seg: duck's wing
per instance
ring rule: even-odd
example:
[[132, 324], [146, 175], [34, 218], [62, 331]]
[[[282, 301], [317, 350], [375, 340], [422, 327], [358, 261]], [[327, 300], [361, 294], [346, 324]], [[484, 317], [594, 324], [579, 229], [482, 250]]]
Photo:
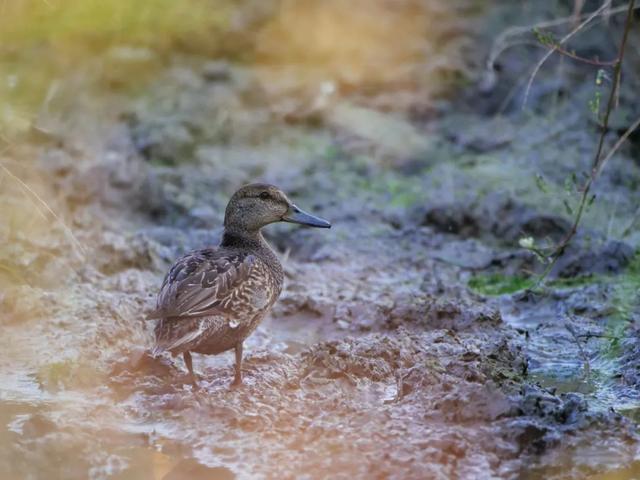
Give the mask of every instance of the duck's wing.
[[150, 314], [148, 318], [161, 318], [166, 319], [179, 318], [183, 319], [230, 314], [229, 308], [235, 299], [246, 296], [252, 292], [247, 292], [247, 283], [256, 267], [260, 267], [259, 262], [254, 255], [240, 252], [231, 253], [222, 249], [209, 248], [192, 252], [178, 259], [169, 271], [165, 278], [157, 298], [156, 310]]

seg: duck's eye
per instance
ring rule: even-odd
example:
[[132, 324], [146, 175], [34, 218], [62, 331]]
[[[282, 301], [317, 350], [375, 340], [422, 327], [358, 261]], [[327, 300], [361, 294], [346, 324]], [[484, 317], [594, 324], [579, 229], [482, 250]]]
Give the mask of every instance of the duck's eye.
[[265, 191], [260, 193], [259, 198], [265, 200], [270, 198], [270, 194], [269, 193]]

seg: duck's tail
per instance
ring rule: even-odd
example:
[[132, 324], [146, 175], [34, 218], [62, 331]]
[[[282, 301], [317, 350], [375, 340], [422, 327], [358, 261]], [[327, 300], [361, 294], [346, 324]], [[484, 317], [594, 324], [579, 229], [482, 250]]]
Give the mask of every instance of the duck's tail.
[[165, 352], [166, 350], [163, 346], [156, 343], [152, 348], [150, 351], [151, 356], [156, 357], [161, 354]]
[[152, 350], [152, 354], [155, 355], [168, 351], [173, 355], [187, 351], [201, 340], [210, 324], [210, 320], [204, 319], [185, 319], [178, 323], [161, 321], [156, 327], [155, 332], [155, 344]]

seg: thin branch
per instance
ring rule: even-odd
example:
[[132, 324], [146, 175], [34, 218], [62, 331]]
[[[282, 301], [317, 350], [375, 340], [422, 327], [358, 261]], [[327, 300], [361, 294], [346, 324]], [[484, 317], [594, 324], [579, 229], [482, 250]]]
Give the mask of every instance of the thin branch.
[[579, 353], [582, 358], [583, 364], [583, 368], [585, 376], [585, 381], [590, 384], [590, 378], [591, 368], [588, 356], [584, 349], [580, 340], [579, 336], [571, 323], [566, 323], [565, 326], [566, 330], [570, 333], [574, 341], [577, 346]]
[[[542, 66], [560, 46], [567, 42], [571, 38], [580, 31], [595, 18], [603, 13], [611, 0], [608, 0], [597, 10], [590, 15], [585, 20], [566, 35], [538, 61], [529, 79], [525, 92], [523, 102], [523, 108], [526, 106], [531, 88], [534, 80], [538, 72]], [[629, 5], [633, 5], [634, 1], [633, 0]]]
[[596, 66], [604, 67], [608, 67], [615, 66], [617, 59], [605, 61], [583, 57], [576, 54], [560, 47], [561, 46], [556, 46], [554, 50], [565, 56], [580, 62]]
[[632, 231], [640, 218], [640, 205], [632, 216], [631, 220], [627, 226], [622, 232], [622, 237], [624, 238], [628, 236]]
[[635, 0], [631, 0], [628, 6], [628, 11], [625, 23], [623, 35], [620, 43], [617, 62], [614, 68], [614, 78], [607, 105], [596, 152], [593, 159], [591, 172], [583, 188], [577, 212], [573, 223], [568, 233], [556, 247], [549, 257], [551, 260], [532, 288], [537, 288], [550, 272], [576, 234], [587, 204], [591, 188], [605, 164], [628, 137], [640, 124], [640, 118], [635, 122], [616, 143], [608, 154], [602, 158], [604, 142], [608, 129], [610, 115], [614, 108], [615, 101], [620, 84], [623, 58], [630, 28], [632, 22]]
[[[497, 38], [489, 54], [486, 64], [487, 71], [493, 71], [495, 67], [495, 63], [501, 54], [513, 44], [507, 43], [507, 39], [516, 35], [529, 33], [534, 29], [550, 28], [574, 22], [591, 16], [596, 12], [591, 12], [577, 16], [573, 15], [566, 17], [524, 26], [511, 27], [503, 31]], [[625, 12], [628, 8], [628, 4], [617, 7], [606, 12], [602, 12], [598, 16], [610, 15]]]
[[595, 175], [599, 175], [606, 164], [632, 133], [640, 127], [640, 117], [634, 121], [634, 122], [624, 133], [617, 141], [610, 150], [607, 154], [599, 163], [596, 167]]

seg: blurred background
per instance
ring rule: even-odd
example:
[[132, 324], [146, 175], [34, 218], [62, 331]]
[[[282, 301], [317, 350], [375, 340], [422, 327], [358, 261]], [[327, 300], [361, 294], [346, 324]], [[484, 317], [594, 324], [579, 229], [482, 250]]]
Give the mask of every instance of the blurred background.
[[[640, 34], [637, 10], [624, 1], [432, 0], [146, 0], [6, 0], [0, 3], [0, 362], [0, 478], [232, 479], [236, 478], [636, 478], [640, 475], [638, 429], [640, 242]], [[278, 184], [300, 207], [333, 221], [329, 233], [278, 225], [266, 228], [266, 236], [282, 257], [286, 272], [285, 291], [270, 317], [247, 344], [247, 386], [230, 391], [232, 355], [194, 359], [205, 386], [197, 395], [190, 390], [181, 360], [146, 358], [152, 324], [143, 320], [171, 262], [186, 250], [218, 243], [226, 202], [237, 187], [256, 180]], [[630, 25], [611, 115], [606, 112], [626, 23]], [[547, 256], [568, 235], [579, 214], [577, 233], [552, 265]], [[606, 162], [594, 176], [592, 167], [601, 141]], [[580, 201], [589, 177], [593, 178], [586, 204]]]

